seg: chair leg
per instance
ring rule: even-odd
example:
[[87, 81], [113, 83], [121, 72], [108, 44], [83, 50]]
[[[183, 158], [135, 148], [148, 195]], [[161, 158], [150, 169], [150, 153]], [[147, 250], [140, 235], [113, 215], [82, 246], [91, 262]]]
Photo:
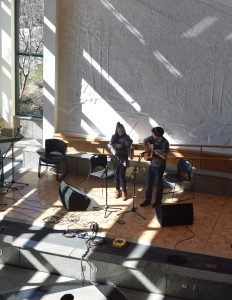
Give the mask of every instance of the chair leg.
[[[57, 173], [56, 178], [59, 182], [60, 181], [67, 175], [67, 171], [68, 167], [67, 161], [65, 158], [64, 160], [59, 163], [58, 162], [57, 169]], [[64, 170], [62, 174], [61, 172], [61, 163], [64, 162]]]
[[101, 180], [102, 186], [102, 199], [103, 197], [103, 179]]
[[59, 181], [60, 181], [60, 177], [62, 176], [60, 176], [59, 163], [56, 168], [56, 180]]
[[[39, 178], [43, 175], [48, 171], [48, 165], [44, 164], [39, 160], [38, 171], [38, 176]], [[45, 169], [43, 171], [42, 168], [44, 165]]]
[[40, 179], [41, 175], [41, 161], [39, 159], [38, 172], [38, 176]]
[[173, 203], [173, 199], [176, 191], [176, 184], [175, 182], [174, 186], [171, 186], [171, 190], [167, 192], [163, 193], [164, 194], [170, 194], [171, 192], [172, 196], [172, 201]]
[[68, 163], [66, 157], [64, 160], [64, 169], [63, 178], [67, 175], [68, 169]]
[[172, 193], [172, 203], [175, 195], [176, 189], [176, 183], [175, 183]]
[[60, 168], [60, 162], [55, 166], [56, 172], [56, 180], [59, 181], [62, 179], [62, 176]]
[[[183, 194], [186, 193], [191, 193], [193, 194], [189, 197], [184, 196], [183, 199], [179, 200], [180, 201], [185, 201], [190, 200], [195, 198], [194, 185], [193, 186], [192, 182], [190, 182], [190, 189], [189, 187], [185, 190], [183, 190]], [[182, 184], [184, 184], [183, 182]]]
[[193, 182], [191, 180], [190, 185], [191, 183], [190, 192], [192, 193], [192, 197], [189, 199], [194, 199], [195, 197], [195, 187]]

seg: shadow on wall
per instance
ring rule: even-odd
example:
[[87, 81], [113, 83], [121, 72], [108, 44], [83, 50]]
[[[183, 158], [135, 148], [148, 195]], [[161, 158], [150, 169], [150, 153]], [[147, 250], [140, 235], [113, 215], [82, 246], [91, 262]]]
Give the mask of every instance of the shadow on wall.
[[[130, 0], [126, 2], [101, 0], [96, 2], [84, 3], [77, 1], [70, 1], [70, 6], [66, 7], [64, 1], [59, 2], [60, 36], [59, 51], [62, 58], [60, 62], [59, 89], [60, 104], [59, 111], [58, 130], [72, 133], [106, 135], [112, 131], [117, 121], [124, 122], [131, 129], [137, 120], [140, 121], [132, 133], [142, 139], [150, 132], [151, 120], [164, 127], [170, 138], [175, 142], [194, 143], [214, 143], [223, 144], [228, 142], [229, 104], [229, 97], [232, 93], [230, 83], [232, 78], [230, 58], [231, 44], [227, 38], [231, 34], [230, 23], [232, 12], [224, 10], [213, 4], [209, 6], [203, 3], [186, 1], [184, 7], [181, 1], [148, 3], [144, 1], [134, 1]], [[217, 116], [217, 122], [213, 116]]]

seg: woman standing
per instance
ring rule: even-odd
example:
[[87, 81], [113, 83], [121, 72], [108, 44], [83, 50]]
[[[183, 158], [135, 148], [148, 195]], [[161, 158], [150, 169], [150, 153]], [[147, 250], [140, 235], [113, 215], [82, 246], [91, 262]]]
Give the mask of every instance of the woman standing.
[[132, 157], [132, 139], [126, 133], [124, 126], [119, 122], [118, 122], [116, 126], [115, 134], [113, 135], [109, 144], [109, 148], [110, 148], [112, 154], [115, 156], [114, 175], [115, 189], [116, 187], [115, 194], [115, 198], [119, 198], [121, 196], [120, 191], [120, 185], [122, 189], [122, 199], [124, 202], [127, 198], [127, 191], [126, 180], [125, 176], [127, 167], [129, 166], [129, 162], [128, 157]]

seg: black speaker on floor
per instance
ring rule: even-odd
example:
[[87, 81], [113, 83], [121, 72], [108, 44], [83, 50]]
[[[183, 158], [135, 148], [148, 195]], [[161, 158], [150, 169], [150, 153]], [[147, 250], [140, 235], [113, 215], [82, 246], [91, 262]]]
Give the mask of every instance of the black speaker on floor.
[[180, 204], [164, 204], [157, 207], [156, 208], [156, 212], [157, 218], [159, 222], [162, 227], [172, 226], [185, 225], [189, 225], [193, 224], [193, 207], [192, 203], [184, 203]]
[[91, 201], [91, 199], [83, 192], [78, 188], [69, 184], [68, 184], [64, 181], [63, 180], [60, 184], [59, 189], [59, 193], [60, 199], [64, 207], [70, 211], [83, 211], [87, 209]]

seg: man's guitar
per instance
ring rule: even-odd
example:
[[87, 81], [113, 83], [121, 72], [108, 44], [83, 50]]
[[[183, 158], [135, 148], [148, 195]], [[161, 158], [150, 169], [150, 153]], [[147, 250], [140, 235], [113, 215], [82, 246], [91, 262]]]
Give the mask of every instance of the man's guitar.
[[149, 149], [143, 153], [143, 157], [146, 161], [150, 161], [156, 156], [158, 156], [155, 153], [156, 148], [157, 150], [157, 145], [148, 143], [147, 148]]

